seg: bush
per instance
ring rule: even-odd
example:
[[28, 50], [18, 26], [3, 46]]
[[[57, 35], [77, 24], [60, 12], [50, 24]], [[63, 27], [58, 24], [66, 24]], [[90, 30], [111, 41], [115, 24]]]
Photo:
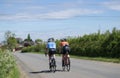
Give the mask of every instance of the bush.
[[44, 50], [44, 47], [39, 44], [38, 45], [25, 47], [22, 49], [22, 52], [40, 52]]
[[120, 30], [116, 30], [116, 28], [113, 28], [112, 32], [106, 31], [106, 32], [101, 34], [99, 30], [98, 33], [88, 34], [90, 35], [85, 35], [81, 37], [67, 38], [69, 39], [67, 39], [70, 44], [71, 50], [71, 54], [74, 55], [81, 56], [96, 57], [100, 57], [115, 58], [119, 58], [120, 56]]
[[[7, 51], [4, 51], [0, 50], [0, 70], [1, 68], [0, 73], [0, 78], [9, 78], [7, 77], [12, 78], [14, 77], [12, 76], [13, 77], [9, 77], [11, 73], [15, 68], [16, 70], [16, 65], [15, 60], [11, 52]], [[13, 72], [16, 73], [18, 72]], [[15, 75], [15, 74], [14, 73], [14, 75]]]
[[27, 47], [24, 47], [22, 50], [22, 52], [31, 52], [32, 50], [31, 46]]

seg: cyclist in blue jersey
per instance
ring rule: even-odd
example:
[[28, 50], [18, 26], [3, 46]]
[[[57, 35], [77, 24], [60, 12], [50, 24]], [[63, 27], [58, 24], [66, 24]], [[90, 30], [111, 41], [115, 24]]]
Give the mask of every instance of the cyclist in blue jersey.
[[54, 42], [54, 38], [49, 38], [47, 43], [46, 46], [46, 50], [48, 51], [46, 51], [49, 57], [49, 62], [50, 64], [50, 59], [52, 55], [53, 55], [55, 59], [56, 47], [56, 43]]

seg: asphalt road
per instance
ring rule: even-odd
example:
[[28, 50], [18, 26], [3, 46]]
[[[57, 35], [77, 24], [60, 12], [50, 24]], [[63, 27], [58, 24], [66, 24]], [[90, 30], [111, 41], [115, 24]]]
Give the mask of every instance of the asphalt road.
[[48, 57], [44, 57], [46, 56], [40, 54], [24, 53], [14, 53], [14, 54], [16, 58], [17, 62], [21, 68], [26, 74], [28, 78], [120, 78], [120, 64], [109, 63], [103, 62], [91, 61], [87, 60], [73, 59], [72, 57], [71, 62], [71, 68], [70, 72], [66, 72], [62, 71], [61, 62], [61, 57], [56, 57], [57, 65], [57, 69], [55, 73], [51, 73], [49, 70], [48, 61]]

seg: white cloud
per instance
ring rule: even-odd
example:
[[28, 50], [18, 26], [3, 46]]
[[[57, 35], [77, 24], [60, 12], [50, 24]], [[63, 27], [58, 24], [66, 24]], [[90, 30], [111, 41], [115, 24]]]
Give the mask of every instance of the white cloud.
[[24, 2], [28, 3], [34, 1], [32, 0], [5, 0], [6, 2], [11, 3], [26, 3]]
[[[52, 2], [40, 5], [42, 2], [41, 0], [39, 3], [39, 0], [37, 5], [36, 0], [35, 1], [31, 0], [10, 0], [12, 1], [7, 0], [9, 4], [13, 5], [13, 6], [9, 8], [9, 7], [6, 8], [5, 6], [6, 11], [8, 9], [10, 9], [10, 13], [11, 13], [10, 15], [8, 11], [8, 15], [0, 15], [0, 20], [32, 20], [47, 19], [68, 19], [73, 18], [79, 16], [86, 15], [90, 16], [88, 15], [95, 14], [99, 14], [103, 12], [103, 11], [97, 9], [96, 11], [95, 8], [90, 7], [88, 7], [92, 4], [88, 2], [90, 1], [86, 2], [83, 0], [78, 0], [74, 1], [74, 0], [67, 1], [63, 1], [52, 3]], [[19, 4], [17, 6], [17, 3], [21, 3]], [[1, 12], [4, 13], [5, 13], [5, 11]], [[24, 4], [24, 2], [26, 3], [28, 4]], [[31, 4], [28, 3], [31, 2]], [[12, 13], [11, 11], [12, 9]]]
[[73, 18], [73, 17], [85, 15], [94, 14], [102, 13], [102, 11], [96, 10], [82, 9], [68, 9], [66, 10], [56, 11], [44, 13], [36, 14], [22, 13], [17, 14], [13, 15], [0, 15], [0, 20], [29, 20], [44, 19], [66, 19]]
[[95, 10], [81, 9], [67, 9], [69, 10], [65, 10], [56, 12], [49, 13], [45, 15], [49, 18], [52, 18], [55, 19], [53, 18], [62, 19], [70, 18], [83, 15], [95, 14], [103, 12], [101, 11]]
[[46, 8], [42, 6], [41, 6], [29, 6], [23, 9], [28, 10], [41, 10]]
[[113, 1], [111, 2], [104, 2], [103, 5], [110, 9], [118, 11], [120, 11], [120, 1]]

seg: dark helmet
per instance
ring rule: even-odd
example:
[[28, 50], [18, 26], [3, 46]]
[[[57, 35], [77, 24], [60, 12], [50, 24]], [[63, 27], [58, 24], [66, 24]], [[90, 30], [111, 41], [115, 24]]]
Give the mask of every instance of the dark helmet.
[[49, 37], [48, 42], [53, 42], [54, 40], [54, 38], [50, 38]]
[[50, 39], [48, 39], [48, 42], [50, 42]]
[[54, 41], [54, 38], [51, 38], [52, 41]]
[[67, 41], [66, 37], [65, 39], [64, 37], [64, 41]]
[[64, 39], [60, 39], [60, 41], [64, 41]]

